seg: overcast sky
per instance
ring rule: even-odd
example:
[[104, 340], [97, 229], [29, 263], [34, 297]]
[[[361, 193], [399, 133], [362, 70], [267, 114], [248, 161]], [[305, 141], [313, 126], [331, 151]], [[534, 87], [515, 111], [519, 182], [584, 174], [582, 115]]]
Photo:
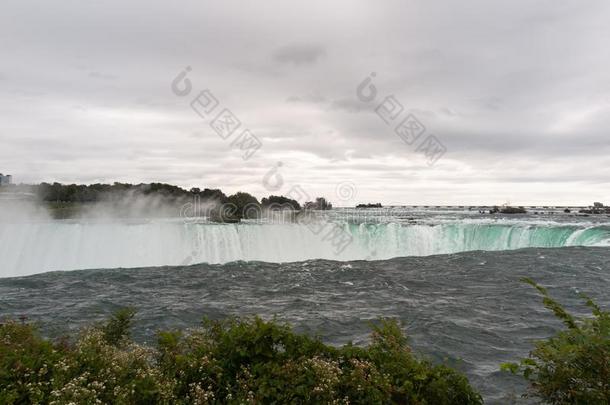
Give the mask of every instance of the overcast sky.
[[[610, 202], [610, 3], [606, 1], [353, 1], [138, 1], [53, 1], [3, 0], [0, 10], [0, 172], [13, 174], [15, 182], [167, 182], [185, 187], [220, 188], [229, 193], [241, 190], [257, 195], [284, 194], [296, 184], [312, 196], [324, 195], [337, 205], [379, 201], [386, 204], [590, 204], [595, 200]], [[226, 141], [189, 104], [205, 88], [220, 102], [217, 111], [228, 107], [241, 122], [240, 128]], [[424, 125], [427, 131], [411, 146], [394, 133], [395, 124], [410, 113]], [[246, 162], [231, 142], [245, 128], [261, 140], [262, 147]], [[405, 107], [394, 124], [386, 124], [373, 110], [390, 94]], [[417, 143], [432, 134], [446, 147], [446, 153], [431, 167]], [[377, 98], [368, 104], [357, 97], [357, 86], [373, 72]], [[185, 96], [174, 95], [170, 84], [188, 66], [192, 92]], [[262, 178], [278, 163], [283, 182], [278, 190], [266, 189]]]

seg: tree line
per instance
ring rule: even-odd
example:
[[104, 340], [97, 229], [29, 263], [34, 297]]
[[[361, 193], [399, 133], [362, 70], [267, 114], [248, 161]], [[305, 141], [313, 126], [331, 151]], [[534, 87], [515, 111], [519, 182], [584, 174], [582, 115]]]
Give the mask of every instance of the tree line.
[[26, 192], [34, 195], [36, 199], [44, 203], [62, 205], [96, 203], [100, 202], [122, 204], [143, 197], [152, 197], [158, 204], [171, 205], [180, 205], [196, 200], [205, 203], [213, 203], [217, 205], [229, 205], [234, 208], [236, 219], [244, 218], [243, 213], [252, 207], [278, 209], [287, 209], [298, 211], [302, 209], [327, 210], [332, 208], [332, 204], [322, 197], [318, 197], [313, 201], [304, 202], [302, 206], [298, 201], [282, 195], [271, 195], [260, 200], [251, 194], [242, 191], [229, 195], [218, 189], [193, 187], [188, 190], [174, 185], [163, 183], [148, 183], [134, 184], [115, 182], [111, 184], [62, 184], [57, 182], [51, 183], [44, 182], [37, 185], [13, 185], [5, 191], [20, 192]]

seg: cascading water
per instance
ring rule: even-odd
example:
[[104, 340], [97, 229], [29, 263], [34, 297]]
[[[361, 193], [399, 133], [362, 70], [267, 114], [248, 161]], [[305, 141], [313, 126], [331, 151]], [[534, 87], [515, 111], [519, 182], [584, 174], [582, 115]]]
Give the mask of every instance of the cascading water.
[[337, 254], [335, 244], [322, 234], [315, 234], [304, 224], [230, 224], [184, 223], [180, 221], [161, 221], [136, 224], [116, 223], [88, 223], [47, 221], [37, 223], [3, 224], [0, 228], [0, 276], [4, 277], [39, 273], [52, 270], [65, 270], [99, 268], [139, 267], [190, 264], [202, 262], [223, 263], [240, 260], [278, 262], [298, 261], [314, 259], [351, 260], [372, 260], [403, 256], [420, 256], [476, 250], [504, 250], [530, 247], [605, 246], [610, 245], [610, 227], [604, 225], [578, 226], [574, 225], [508, 224], [471, 223], [459, 222], [431, 225], [395, 223], [341, 223], [344, 232], [351, 236], [352, 242]]

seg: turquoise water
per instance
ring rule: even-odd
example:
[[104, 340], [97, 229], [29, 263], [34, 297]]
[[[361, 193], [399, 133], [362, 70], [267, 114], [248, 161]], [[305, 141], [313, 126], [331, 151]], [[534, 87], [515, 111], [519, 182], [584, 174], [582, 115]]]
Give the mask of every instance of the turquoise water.
[[[610, 246], [610, 225], [604, 216], [597, 218], [576, 217], [556, 213], [548, 214], [543, 218], [535, 216], [494, 216], [473, 214], [468, 212], [443, 212], [404, 209], [369, 212], [339, 210], [317, 213], [316, 223], [321, 229], [314, 229], [311, 223], [296, 221], [249, 221], [238, 224], [224, 224], [212, 223], [205, 220], [187, 221], [180, 218], [140, 220], [136, 222], [128, 222], [114, 219], [57, 221], [45, 220], [0, 224], [0, 275], [5, 277], [40, 273], [55, 270], [73, 270], [93, 268], [122, 268], [203, 263], [227, 263], [240, 260], [249, 261], [288, 262], [321, 259], [346, 261], [355, 260], [380, 260], [396, 257], [436, 255], [479, 250], [488, 251], [509, 250], [533, 247]], [[336, 243], [332, 235], [343, 238], [343, 244]]]

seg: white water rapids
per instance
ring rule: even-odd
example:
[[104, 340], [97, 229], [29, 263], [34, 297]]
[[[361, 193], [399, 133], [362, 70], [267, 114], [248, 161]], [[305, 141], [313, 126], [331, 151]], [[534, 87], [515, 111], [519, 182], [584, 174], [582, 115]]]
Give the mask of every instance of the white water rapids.
[[397, 223], [375, 224], [341, 224], [342, 229], [352, 240], [341, 252], [331, 238], [313, 232], [304, 224], [232, 224], [184, 223], [180, 221], [151, 221], [134, 224], [111, 222], [40, 221], [28, 223], [0, 224], [0, 277], [27, 275], [48, 271], [99, 268], [142, 267], [201, 263], [223, 263], [240, 260], [249, 261], [287, 262], [314, 259], [349, 260], [374, 260], [402, 256], [419, 256], [477, 250], [503, 250], [530, 247], [594, 246], [610, 244], [610, 229], [606, 226], [592, 226], [586, 227], [569, 225], [452, 223], [432, 225], [409, 225]]

